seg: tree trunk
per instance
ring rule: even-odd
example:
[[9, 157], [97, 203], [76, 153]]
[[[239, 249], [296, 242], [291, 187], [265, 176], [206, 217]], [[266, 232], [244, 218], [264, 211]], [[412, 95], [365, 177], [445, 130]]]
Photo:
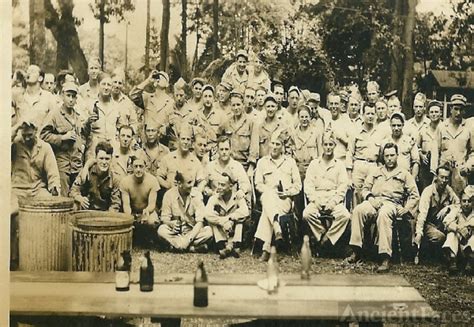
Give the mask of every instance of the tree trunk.
[[169, 37], [170, 11], [170, 0], [162, 0], [163, 9], [162, 22], [160, 38], [160, 70], [165, 71], [169, 70], [168, 69], [169, 45], [168, 39]]
[[105, 7], [105, 0], [100, 0], [99, 11], [99, 20], [100, 24], [99, 33], [99, 58], [101, 62], [101, 69], [104, 70], [104, 35], [105, 15], [104, 9]]
[[181, 0], [182, 9], [181, 20], [181, 42], [182, 62], [182, 67], [187, 67], [187, 0]]
[[219, 24], [219, 0], [213, 0], [213, 34], [212, 39], [213, 37], [212, 52], [212, 57], [214, 61], [218, 58], [219, 54], [218, 44], [219, 40], [218, 34]]
[[42, 68], [45, 58], [45, 46], [46, 42], [45, 35], [45, 11], [44, 0], [30, 0], [29, 5], [30, 31], [30, 47], [29, 52], [30, 60], [30, 64], [35, 64]]
[[45, 26], [50, 29], [58, 45], [57, 50], [57, 58], [61, 58], [57, 62], [57, 69], [69, 68], [68, 65], [64, 63], [65, 61], [70, 63], [76, 75], [81, 83], [85, 83], [88, 78], [87, 65], [87, 61], [81, 47], [80, 42], [76, 28], [73, 15], [72, 16], [74, 5], [73, 0], [58, 0], [61, 15], [60, 17], [55, 8], [51, 5], [51, 0], [44, 0], [45, 10]]
[[[390, 52], [390, 57], [391, 61], [390, 68], [391, 73], [390, 80], [390, 90], [397, 90], [401, 93], [402, 78], [400, 78], [401, 72], [401, 56], [399, 46], [399, 44], [394, 42], [393, 46]], [[402, 12], [402, 0], [396, 0], [394, 3], [393, 28], [393, 38], [397, 39], [401, 38], [401, 20], [400, 15]]]
[[146, 30], [145, 51], [145, 75], [147, 78], [150, 72], [150, 1], [152, 0], [147, 0], [147, 9], [146, 26]]
[[415, 9], [417, 4], [417, 0], [407, 0], [408, 3], [407, 10], [408, 8], [406, 20], [404, 28], [403, 39], [404, 48], [405, 50], [403, 74], [402, 102], [402, 108], [411, 112], [410, 107], [411, 109], [413, 87], [414, 67], [413, 33], [415, 24]]

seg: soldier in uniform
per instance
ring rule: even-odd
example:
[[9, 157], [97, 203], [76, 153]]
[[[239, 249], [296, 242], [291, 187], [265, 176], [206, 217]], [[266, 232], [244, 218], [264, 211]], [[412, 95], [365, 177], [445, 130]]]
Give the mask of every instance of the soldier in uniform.
[[139, 126], [138, 121], [137, 115], [138, 109], [128, 96], [123, 93], [125, 80], [125, 76], [123, 72], [115, 71], [112, 75], [112, 93], [111, 91], [113, 101], [115, 102], [114, 105], [119, 107], [119, 111], [121, 112], [122, 119], [121, 124], [131, 126], [135, 135], [142, 131]]
[[404, 134], [403, 127], [405, 120], [403, 113], [395, 112], [390, 118], [390, 122], [392, 133], [390, 136], [385, 138], [382, 142], [382, 144], [393, 143], [397, 145], [399, 150], [398, 159], [398, 166], [409, 171], [416, 180], [418, 176], [420, 160], [418, 147], [416, 142], [411, 135]]
[[234, 185], [235, 182], [231, 176], [224, 172], [216, 177], [216, 192], [209, 200], [206, 207], [206, 219], [212, 228], [220, 259], [224, 259], [231, 255], [236, 258], [240, 257], [240, 252], [242, 240], [243, 228], [243, 224], [249, 216], [249, 210], [245, 199], [238, 195]]
[[114, 211], [119, 212], [121, 205], [121, 199], [118, 179], [114, 177], [110, 169], [110, 164], [113, 154], [113, 147], [107, 142], [103, 141], [98, 143], [95, 149], [95, 160], [90, 166], [86, 165], [78, 175], [71, 188], [70, 195], [75, 201], [79, 209], [86, 210]]
[[352, 124], [354, 133], [356, 133], [361, 129], [363, 124], [363, 120], [360, 115], [361, 103], [357, 97], [353, 96], [349, 96], [348, 103], [348, 117], [350, 121]]
[[79, 94], [83, 101], [86, 108], [90, 108], [98, 98], [99, 94], [99, 79], [102, 69], [101, 62], [99, 58], [92, 58], [88, 63], [88, 78], [89, 76], [88, 82], [82, 84], [79, 88]]
[[[315, 158], [311, 163], [308, 168], [304, 182], [304, 190], [309, 202], [303, 213], [303, 219], [308, 225], [317, 242], [322, 246], [329, 245], [335, 245], [345, 231], [350, 219], [350, 214], [344, 204], [344, 200], [347, 189], [349, 185], [349, 180], [344, 162], [334, 158], [335, 138], [331, 132], [326, 132], [322, 138], [322, 143], [323, 152], [321, 158]], [[327, 228], [322, 220], [322, 216], [330, 215], [332, 217], [330, 226]]]
[[263, 120], [265, 116], [264, 111], [264, 99], [268, 92], [264, 87], [258, 87], [256, 90], [255, 94], [256, 100], [256, 110], [258, 113], [258, 119]]
[[118, 143], [115, 144], [113, 156], [111, 162], [111, 170], [114, 175], [120, 183], [122, 178], [132, 173], [132, 157], [136, 156], [140, 150], [135, 150], [131, 147], [134, 134], [133, 128], [127, 125], [123, 125], [119, 128], [118, 135]]
[[53, 74], [49, 73], [45, 73], [44, 78], [41, 84], [41, 88], [46, 91], [50, 92], [52, 94], [56, 94], [54, 93], [55, 89], [55, 77]]
[[[144, 110], [143, 115], [143, 120], [144, 124], [148, 124], [152, 120], [160, 126], [164, 125], [169, 114], [172, 110], [173, 101], [171, 97], [167, 94], [166, 90], [169, 84], [169, 78], [167, 73], [162, 71], [153, 70], [146, 80], [132, 89], [130, 93], [130, 97], [133, 102]], [[148, 89], [154, 87], [154, 92], [150, 93], [143, 90]]]
[[452, 274], [457, 271], [456, 262], [456, 258], [458, 255], [467, 261], [465, 268], [466, 272], [472, 276], [474, 271], [474, 212], [473, 208], [474, 204], [474, 193], [467, 188], [461, 192], [461, 204], [458, 206], [445, 218], [444, 223], [447, 233], [446, 241], [443, 245], [443, 249], [447, 252], [449, 266], [447, 267]]
[[231, 93], [233, 89], [232, 85], [228, 83], [223, 81], [223, 82], [219, 83], [216, 88], [217, 102], [214, 106], [222, 111], [226, 114], [230, 115], [230, 93]]
[[454, 204], [459, 205], [459, 199], [449, 184], [452, 172], [448, 166], [441, 166], [437, 168], [436, 177], [433, 183], [426, 188], [421, 194], [419, 206], [419, 213], [416, 220], [415, 237], [415, 243], [418, 248], [420, 247], [423, 235], [431, 243], [441, 246], [446, 239], [446, 232], [444, 226], [443, 221], [450, 208], [448, 207]]
[[431, 172], [431, 161], [432, 153], [434, 150], [442, 115], [442, 105], [439, 101], [433, 100], [428, 104], [427, 111], [428, 118], [430, 119], [430, 124], [426, 126], [421, 130], [419, 139], [418, 140], [418, 146], [420, 153], [420, 168], [418, 186], [420, 193], [429, 185], [430, 185], [433, 179], [433, 175]]
[[401, 105], [400, 101], [396, 95], [396, 91], [392, 94], [389, 95], [391, 96], [388, 96], [387, 104], [388, 108], [388, 114], [389, 118], [394, 112], [401, 112]]
[[50, 144], [55, 153], [56, 161], [58, 166], [61, 184], [61, 196], [68, 196], [71, 187], [75, 179], [83, 166], [83, 158], [85, 147], [85, 135], [84, 124], [79, 113], [76, 109], [76, 103], [78, 92], [78, 87], [73, 83], [69, 82], [64, 84], [61, 96], [63, 100], [62, 106], [49, 114], [40, 135], [42, 139]]
[[248, 68], [247, 70], [248, 60], [248, 53], [244, 50], [238, 50], [236, 57], [236, 62], [229, 67], [224, 73], [222, 77], [222, 82], [225, 82], [231, 85], [233, 89], [242, 93], [243, 93], [247, 84], [249, 77]]
[[380, 93], [380, 89], [379, 84], [375, 81], [368, 81], [367, 86], [367, 102], [372, 105], [374, 106], [378, 99], [379, 101]]
[[232, 150], [232, 158], [241, 163], [247, 172], [249, 176], [253, 176], [253, 171], [254, 171], [258, 155], [258, 126], [255, 120], [250, 116], [245, 114], [243, 106], [244, 102], [244, 99], [241, 93], [233, 92], [231, 95], [231, 104], [232, 116], [223, 124], [220, 134], [224, 133], [231, 136]]
[[375, 119], [376, 114], [374, 106], [364, 105], [363, 110], [363, 124], [359, 132], [354, 134], [349, 144], [347, 156], [347, 164], [351, 179], [355, 190], [354, 195], [354, 205], [360, 204], [363, 201], [361, 192], [365, 181], [371, 170], [377, 167], [376, 161], [380, 150], [380, 141], [382, 140], [376, 138]]
[[425, 108], [426, 96], [421, 93], [417, 93], [413, 103], [414, 117], [410, 119], [406, 122], [405, 127], [404, 133], [412, 137], [416, 141], [418, 142], [419, 135], [424, 128], [429, 125], [430, 121], [425, 115]]
[[339, 94], [328, 94], [328, 106], [331, 113], [331, 119], [328, 120], [325, 127], [325, 130], [332, 130], [336, 139], [336, 147], [334, 152], [335, 158], [345, 162], [347, 153], [350, 136], [351, 123], [350, 123], [349, 119], [343, 117], [340, 112], [341, 104], [341, 100]]
[[440, 124], [434, 150], [432, 154], [432, 170], [441, 165], [450, 165], [453, 169], [453, 177], [450, 184], [458, 195], [466, 185], [466, 177], [460, 174], [467, 164], [470, 159], [472, 162], [474, 143], [474, 133], [472, 129], [463, 117], [463, 111], [466, 107], [466, 99], [463, 95], [455, 94], [450, 98], [451, 114], [449, 119]]
[[298, 107], [300, 100], [301, 91], [295, 86], [291, 86], [289, 89], [288, 94], [288, 106], [286, 109], [287, 117], [285, 117], [288, 121], [290, 128], [294, 128], [298, 123], [299, 122], [298, 113]]
[[377, 118], [375, 126], [376, 131], [377, 135], [377, 138], [382, 139], [389, 137], [391, 133], [390, 131], [391, 129], [390, 120], [388, 116], [388, 109], [387, 104], [383, 99], [379, 99], [375, 104], [376, 114]]
[[159, 142], [160, 136], [160, 128], [156, 124], [156, 122], [151, 122], [145, 126], [145, 141], [142, 147], [144, 155], [146, 168], [147, 172], [151, 174], [156, 177], [161, 166], [161, 161], [170, 151], [167, 147]]
[[320, 102], [320, 95], [317, 93], [310, 93], [310, 94], [307, 100], [307, 105], [310, 107], [311, 111], [311, 116], [313, 121], [316, 125], [318, 129], [324, 129], [326, 122], [328, 122], [329, 121], [331, 117], [331, 113], [325, 108], [319, 106]]
[[191, 81], [191, 85], [192, 97], [185, 103], [186, 110], [193, 111], [197, 111], [202, 105], [202, 89], [206, 83], [205, 82], [202, 78], [196, 77]]
[[264, 88], [266, 92], [270, 91], [271, 86], [271, 82], [268, 73], [265, 71], [264, 66], [265, 56], [260, 52], [255, 58], [252, 63], [252, 64], [249, 68], [249, 75], [247, 85], [249, 87], [256, 89], [260, 87]]
[[[350, 244], [354, 249], [353, 254], [347, 258], [347, 262], [357, 262], [360, 258], [361, 250], [364, 240], [364, 228], [367, 224], [371, 224], [375, 223], [377, 227], [377, 238], [378, 252], [381, 257], [382, 262], [378, 269], [379, 272], [385, 272], [389, 270], [390, 260], [392, 253], [392, 230], [393, 220], [397, 217], [414, 217], [418, 204], [419, 196], [415, 181], [412, 175], [407, 171], [397, 165], [398, 149], [397, 145], [390, 143], [386, 143], [382, 149], [383, 159], [383, 166], [373, 170], [366, 180], [362, 192], [362, 196], [365, 201], [354, 208], [351, 223], [351, 233]], [[409, 198], [404, 199], [407, 193]]]
[[163, 206], [161, 212], [161, 221], [162, 223], [158, 229], [158, 236], [171, 245], [173, 249], [180, 251], [201, 252], [207, 252], [208, 247], [207, 243], [212, 239], [213, 235], [212, 230], [210, 226], [204, 226], [205, 208], [202, 199], [202, 195], [193, 188], [196, 182], [194, 174], [177, 172], [175, 177], [176, 185], [166, 192], [163, 201]]
[[280, 131], [277, 131], [272, 134], [270, 141], [270, 154], [262, 158], [258, 161], [255, 175], [255, 184], [257, 191], [261, 193], [261, 197], [262, 213], [258, 223], [255, 238], [263, 242], [261, 260], [266, 262], [269, 258], [269, 253], [273, 237], [278, 243], [283, 239], [279, 220], [281, 215], [289, 214], [292, 206], [292, 197], [296, 196], [301, 190], [302, 184], [297, 165], [294, 159], [284, 154], [284, 144], [285, 140]]
[[244, 92], [243, 95], [244, 108], [245, 114], [249, 116], [254, 122], [258, 119], [260, 112], [256, 110], [256, 90], [250, 87], [246, 87]]

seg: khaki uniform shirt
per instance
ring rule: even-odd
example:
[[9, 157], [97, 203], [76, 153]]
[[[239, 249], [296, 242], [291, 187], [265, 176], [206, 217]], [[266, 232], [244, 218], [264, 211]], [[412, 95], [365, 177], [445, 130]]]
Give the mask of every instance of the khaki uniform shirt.
[[161, 161], [161, 166], [158, 170], [157, 175], [168, 181], [173, 185], [175, 180], [176, 172], [180, 171], [181, 173], [188, 172], [195, 177], [196, 182], [199, 183], [204, 180], [204, 174], [202, 166], [198, 158], [192, 153], [188, 153], [187, 157], [183, 158], [178, 150], [176, 150], [167, 154]]
[[430, 124], [430, 121], [425, 115], [420, 123], [418, 123], [414, 117], [406, 121], [403, 131], [403, 133], [411, 136], [414, 140], [418, 141], [419, 136], [421, 132], [424, 128]]
[[349, 185], [349, 178], [345, 167], [345, 163], [337, 159], [332, 159], [328, 164], [321, 158], [317, 158], [311, 162], [306, 173], [306, 177], [304, 181], [304, 190], [307, 197], [310, 202], [317, 202], [322, 204], [326, 204], [330, 202], [335, 205], [339, 204], [343, 202]]
[[302, 185], [301, 179], [298, 168], [294, 159], [283, 154], [279, 159], [275, 160], [269, 155], [260, 159], [257, 164], [255, 175], [255, 185], [257, 190], [261, 193], [268, 191], [277, 192], [280, 180], [284, 190], [291, 196], [295, 196], [301, 191]]
[[145, 163], [147, 171], [151, 174], [156, 177], [161, 166], [161, 162], [166, 155], [170, 153], [170, 150], [165, 146], [158, 142], [153, 152], [145, 142], [143, 145], [143, 153], [145, 157]]
[[375, 127], [369, 132], [364, 125], [359, 129], [358, 133], [354, 133], [349, 143], [346, 162], [349, 169], [353, 169], [353, 164], [355, 160], [359, 160], [371, 162], [375, 162], [377, 160], [380, 150], [381, 140], [377, 138], [377, 131]]
[[41, 139], [37, 139], [35, 144], [30, 151], [22, 141], [14, 142], [11, 147], [11, 186], [15, 189], [26, 190], [31, 191], [33, 195], [40, 189], [46, 189], [51, 192], [54, 187], [59, 192], [61, 191], [59, 172], [54, 153], [50, 145]]
[[200, 193], [193, 189], [185, 201], [184, 201], [179, 192], [178, 187], [174, 186], [165, 193], [163, 200], [163, 203], [161, 211], [161, 220], [163, 223], [177, 220], [186, 223], [189, 227], [193, 227], [196, 223], [204, 221], [205, 209]]
[[236, 181], [238, 186], [237, 189], [242, 191], [247, 195], [250, 191], [251, 185], [248, 177], [242, 165], [237, 161], [231, 158], [229, 162], [226, 167], [222, 168], [217, 159], [208, 163], [205, 170], [205, 174], [207, 182], [206, 184], [213, 190], [215, 190], [217, 186], [217, 181], [220, 177], [225, 172], [235, 181]]
[[12, 100], [15, 105], [17, 114], [20, 121], [27, 120], [35, 123], [39, 131], [40, 131], [48, 114], [58, 109], [58, 103], [55, 96], [46, 90], [40, 89], [39, 93], [32, 96], [28, 94], [26, 90], [22, 90], [17, 92], [12, 93]]
[[231, 217], [233, 221], [239, 222], [243, 222], [249, 215], [249, 210], [245, 198], [238, 198], [234, 191], [229, 201], [225, 202], [220, 195], [215, 195], [211, 196], [206, 206], [206, 220], [211, 224], [217, 225], [222, 224], [224, 219], [229, 221]]
[[394, 140], [391, 136], [383, 140], [381, 150], [385, 144], [390, 143], [395, 143], [398, 147], [398, 160], [397, 162], [399, 167], [408, 170], [410, 173], [414, 164], [420, 164], [419, 150], [415, 140], [410, 135], [403, 134], [398, 140]]
[[238, 91], [242, 93], [243, 94], [245, 90], [248, 81], [249, 75], [247, 71], [245, 71], [241, 76], [238, 72], [237, 70], [237, 66], [235, 63], [233, 64], [227, 68], [222, 77], [222, 82], [226, 82], [232, 85], [234, 91]]
[[419, 193], [414, 178], [407, 170], [397, 167], [393, 171], [389, 172], [385, 166], [372, 170], [363, 186], [362, 193], [363, 198], [366, 199], [369, 195], [403, 206], [409, 210], [414, 218], [415, 217], [419, 199]]
[[[73, 109], [71, 117], [66, 113], [65, 109], [61, 108], [51, 112], [45, 120], [45, 124], [40, 133], [41, 138], [50, 144], [55, 154], [56, 159], [59, 171], [73, 174], [75, 173], [79, 173], [83, 166], [83, 159], [85, 148], [85, 132], [81, 117], [77, 111]], [[68, 141], [61, 140], [61, 136], [70, 131], [74, 131], [77, 136], [76, 141], [66, 140]]]
[[313, 123], [310, 123], [310, 125], [304, 134], [300, 129], [299, 123], [294, 130], [291, 130], [291, 136], [292, 140], [291, 144], [293, 152], [293, 158], [295, 159], [299, 169], [300, 175], [303, 180], [305, 175], [306, 171], [312, 160], [317, 158], [322, 151], [321, 150], [322, 137], [323, 129], [317, 129]]

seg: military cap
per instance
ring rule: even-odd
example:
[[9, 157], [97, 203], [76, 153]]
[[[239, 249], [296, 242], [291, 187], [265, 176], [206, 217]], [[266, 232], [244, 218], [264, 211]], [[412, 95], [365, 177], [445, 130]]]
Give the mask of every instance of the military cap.
[[451, 96], [450, 103], [452, 105], [459, 105], [466, 106], [467, 100], [463, 95], [459, 94], [455, 94]]
[[230, 98], [235, 97], [241, 98], [243, 101], [244, 97], [243, 94], [240, 92], [236, 91], [232, 91], [230, 94]]
[[199, 77], [195, 77], [197, 78], [192, 79], [191, 84], [192, 87], [194, 87], [194, 85], [199, 83], [200, 84], [203, 86], [205, 85], [205, 80]]
[[207, 90], [211, 90], [212, 93], [215, 94], [215, 90], [213, 86], [209, 84], [207, 84], [203, 86], [202, 91], [203, 92]]
[[436, 106], [442, 108], [443, 108], [443, 104], [439, 101], [437, 100], [433, 100], [428, 103], [427, 110], [428, 110], [432, 107]]
[[289, 94], [294, 91], [296, 91], [300, 97], [301, 93], [301, 92], [297, 86], [291, 86], [288, 91], [288, 95]]
[[187, 83], [186, 82], [183, 78], [180, 77], [175, 83], [174, 86], [174, 88], [179, 89], [183, 89], [185, 88]]
[[393, 112], [390, 117], [390, 121], [391, 120], [396, 117], [401, 119], [404, 124], [405, 120], [405, 115], [403, 113], [399, 112]]
[[77, 95], [78, 91], [78, 87], [75, 83], [71, 82], [65, 82], [62, 87], [62, 91], [64, 92], [71, 91], [76, 93]]
[[244, 50], [242, 49], [238, 51], [236, 55], [236, 59], [237, 58], [240, 56], [244, 57], [247, 61], [248, 59], [248, 53]]
[[389, 92], [388, 92], [384, 95], [387, 99], [391, 99], [390, 98], [397, 95], [397, 90], [393, 90]]
[[425, 103], [426, 101], [426, 95], [420, 92], [416, 93], [416, 94], [414, 98], [414, 101], [419, 101]]
[[368, 81], [367, 84], [367, 91], [372, 90], [379, 91], [379, 84], [375, 81]]
[[310, 102], [308, 101], [320, 102], [320, 94], [318, 93], [310, 93], [310, 94], [307, 101]]
[[219, 83], [219, 86], [221, 86], [228, 91], [232, 91], [233, 89], [232, 85], [230, 83], [223, 81]]
[[269, 93], [265, 96], [263, 104], [264, 102], [264, 104], [269, 101], [274, 101], [272, 102], [278, 103], [274, 94], [273, 93]]

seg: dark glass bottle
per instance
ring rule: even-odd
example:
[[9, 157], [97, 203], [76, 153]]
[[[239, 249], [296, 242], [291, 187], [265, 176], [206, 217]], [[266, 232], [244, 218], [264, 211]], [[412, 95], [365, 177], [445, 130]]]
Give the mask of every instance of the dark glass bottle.
[[194, 306], [199, 307], [208, 307], [208, 282], [207, 275], [205, 271], [204, 266], [202, 261], [200, 261], [194, 279]]
[[141, 258], [140, 275], [140, 291], [146, 292], [150, 292], [153, 290], [154, 280], [154, 268], [150, 257], [150, 253], [149, 251], [145, 252], [145, 256]]
[[115, 285], [116, 291], [129, 291], [130, 287], [130, 270], [127, 268], [129, 267], [126, 262], [125, 256], [126, 256], [125, 252], [123, 252], [119, 258], [116, 268], [115, 273]]
[[278, 192], [283, 192], [284, 191], [282, 183], [282, 181], [280, 180], [277, 188]]

